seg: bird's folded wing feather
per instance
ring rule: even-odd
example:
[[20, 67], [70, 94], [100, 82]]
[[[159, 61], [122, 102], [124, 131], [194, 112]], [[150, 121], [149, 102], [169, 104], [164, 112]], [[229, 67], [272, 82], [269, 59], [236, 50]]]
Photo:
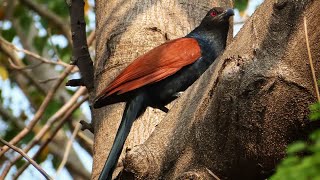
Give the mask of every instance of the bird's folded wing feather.
[[143, 55], [134, 60], [131, 64], [127, 67], [100, 93], [99, 98], [109, 96], [115, 94], [122, 94], [152, 83], [157, 82], [175, 73], [185, 66], [191, 64], [197, 60], [201, 56], [201, 52], [200, 47], [198, 43], [195, 39], [191, 38], [180, 38], [168, 42], [161, 45], [155, 48]]

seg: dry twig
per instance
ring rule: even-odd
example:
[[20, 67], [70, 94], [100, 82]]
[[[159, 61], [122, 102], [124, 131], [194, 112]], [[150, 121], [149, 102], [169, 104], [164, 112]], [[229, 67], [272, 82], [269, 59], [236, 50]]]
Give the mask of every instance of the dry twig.
[[[33, 118], [28, 125], [11, 140], [10, 143], [11, 144], [15, 145], [18, 142], [29, 133], [36, 124], [40, 119], [45, 111], [51, 100], [58, 89], [67, 75], [72, 71], [73, 67], [74, 66], [70, 66], [65, 69], [65, 70], [61, 75], [59, 79], [54, 85], [52, 89], [51, 88], [44, 100], [36, 113]], [[9, 148], [6, 146], [4, 146], [2, 151], [0, 154], [1, 157], [5, 152], [7, 152]]]
[[42, 169], [40, 165], [39, 165], [25, 153], [19, 148], [13, 145], [1, 138], [0, 139], [1, 143], [2, 143], [9, 147], [18, 153], [30, 162], [46, 179], [51, 179], [49, 175]]
[[313, 63], [311, 52], [309, 44], [308, 34], [307, 25], [307, 21], [305, 15], [304, 17], [304, 28], [305, 32], [306, 44], [308, 52], [309, 59], [309, 63], [312, 74], [313, 79], [315, 88], [315, 90], [317, 97], [318, 102], [320, 102], [319, 87], [318, 89], [317, 79], [316, 77], [314, 68]]
[[[72, 66], [60, 60], [58, 61], [52, 61], [40, 56], [40, 55], [37, 54], [32, 52], [25, 49], [21, 49], [17, 47], [11, 43], [0, 37], [0, 43], [2, 43], [7, 46], [11, 49], [15, 50], [16, 51], [22, 52], [40, 61], [40, 63], [44, 63], [48, 64], [59, 65], [66, 67]], [[24, 69], [29, 68], [30, 70], [30, 67], [26, 66], [28, 67], [19, 67], [19, 69]]]
[[[12, 48], [9, 48], [11, 47], [5, 44], [7, 43], [3, 43], [1, 36], [0, 39], [0, 51], [4, 52], [11, 60], [11, 61], [17, 69], [21, 69], [19, 68], [24, 67], [24, 65]], [[45, 91], [43, 87], [41, 87], [37, 80], [28, 72], [24, 71], [17, 71], [17, 72], [22, 74], [25, 77], [32, 82], [32, 83], [41, 93], [45, 94]], [[1, 152], [0, 155], [1, 157]]]
[[65, 152], [62, 160], [56, 172], [56, 177], [58, 176], [62, 169], [65, 165], [67, 161], [70, 151], [72, 144], [73, 143], [76, 136], [80, 129], [81, 124], [79, 123], [78, 122], [66, 146]]
[[[34, 158], [36, 158], [41, 152], [51, 141], [57, 133], [62, 127], [64, 124], [69, 118], [76, 109], [80, 107], [81, 104], [87, 100], [88, 100], [88, 95], [86, 95], [78, 102], [71, 105], [73, 106], [69, 108], [63, 115], [63, 116], [52, 133], [45, 141], [40, 147], [33, 157]], [[18, 178], [27, 167], [28, 167], [29, 163], [28, 162], [20, 168], [15, 176], [15, 178]]]
[[[72, 97], [71, 99], [52, 116], [51, 116], [47, 122], [43, 127], [37, 134], [33, 139], [32, 141], [28, 143], [28, 145], [22, 150], [25, 152], [27, 152], [35, 145], [40, 142], [40, 141], [54, 124], [57, 121], [65, 116], [70, 109], [74, 109], [72, 107], [74, 106], [81, 95], [83, 95], [86, 91], [87, 90], [83, 87], [81, 87]], [[7, 164], [2, 173], [6, 176], [10, 169], [18, 160], [22, 158], [22, 157], [18, 155], [8, 164]]]

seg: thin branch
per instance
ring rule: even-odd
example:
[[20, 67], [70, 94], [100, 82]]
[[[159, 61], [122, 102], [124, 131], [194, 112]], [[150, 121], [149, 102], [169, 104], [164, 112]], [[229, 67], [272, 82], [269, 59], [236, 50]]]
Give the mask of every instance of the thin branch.
[[234, 25], [243, 25], [245, 23], [247, 19], [244, 20], [238, 21], [237, 21], [232, 24]]
[[81, 124], [79, 123], [78, 123], [75, 128], [66, 146], [65, 152], [62, 160], [56, 172], [56, 177], [58, 176], [62, 169], [65, 165], [69, 156], [70, 151], [72, 144], [73, 143], [76, 136], [80, 129]]
[[[34, 158], [36, 158], [42, 151], [51, 141], [57, 133], [62, 127], [64, 124], [69, 118], [76, 109], [80, 107], [81, 104], [88, 100], [88, 95], [86, 95], [78, 102], [71, 105], [73, 106], [69, 108], [65, 113], [52, 133], [45, 141], [40, 147], [33, 157]], [[30, 163], [26, 162], [28, 163], [25, 164], [20, 168], [15, 176], [15, 178], [18, 178], [22, 173], [28, 166]]]
[[[32, 141], [28, 143], [26, 147], [22, 150], [24, 150], [24, 152], [28, 152], [32, 147], [41, 141], [41, 140], [49, 130], [54, 124], [56, 122], [61, 118], [63, 118], [67, 113], [76, 103], [80, 96], [84, 94], [86, 91], [86, 90], [83, 86], [76, 91], [76, 92], [70, 99], [67, 103], [62, 106], [54, 115], [49, 118], [47, 122], [37, 134], [33, 139]], [[18, 155], [7, 165], [2, 173], [6, 176], [10, 169], [16, 162], [22, 158], [22, 157]]]
[[94, 29], [89, 35], [87, 39], [87, 43], [89, 47], [93, 44], [94, 39], [95, 41], [95, 36], [96, 34]]
[[60, 78], [58, 77], [52, 77], [54, 78], [50, 78], [45, 80], [39, 80], [39, 84], [40, 83], [42, 84], [47, 83], [51, 81], [54, 81]]
[[88, 137], [82, 132], [80, 132], [82, 131], [78, 132], [77, 136], [83, 140], [92, 147], [93, 145], [93, 140]]
[[[77, 134], [76, 139], [77, 137], [77, 142], [82, 145], [82, 149], [83, 147], [85, 151], [86, 150], [91, 156], [93, 153], [93, 134], [91, 132], [87, 132], [79, 131]], [[72, 129], [72, 132], [78, 124], [78, 121], [77, 123], [73, 122], [70, 122], [69, 125], [70, 129]], [[83, 121], [82, 119], [81, 121]]]
[[[85, 171], [83, 164], [79, 164], [79, 160], [73, 149], [72, 150], [72, 155], [70, 152], [70, 157], [67, 161], [66, 166], [65, 166], [69, 172], [74, 177], [84, 177], [81, 179], [89, 179], [90, 175], [89, 176], [89, 172]], [[14, 123], [14, 125], [19, 131], [25, 127], [25, 123], [21, 119], [14, 117], [10, 111], [1, 106], [1, 103], [0, 105], [0, 116], [2, 116], [4, 121]], [[62, 140], [68, 141], [64, 138], [60, 136], [63, 134], [62, 132], [57, 138], [55, 137], [47, 147], [49, 148], [50, 153], [54, 155], [56, 157], [61, 160], [63, 157], [63, 155], [60, 150], [61, 145], [62, 144], [58, 142]], [[88, 152], [88, 153], [92, 154], [92, 142], [93, 143], [91, 139], [83, 134], [81, 134], [82, 132], [78, 132], [78, 140], [80, 134], [84, 136], [86, 137], [80, 139], [80, 140], [82, 146], [84, 142], [84, 147]], [[6, 163], [0, 164], [0, 166], [6, 167], [4, 166], [8, 165], [11, 161], [12, 164], [12, 159], [8, 159], [12, 156], [5, 156], [6, 160]], [[47, 135], [52, 133], [47, 132], [45, 137], [49, 137]], [[78, 123], [73, 123], [75, 128]], [[44, 139], [40, 141], [42, 142], [39, 145], [43, 144]], [[4, 169], [1, 169], [1, 176]], [[0, 177], [0, 179], [5, 179], [5, 177]], [[43, 128], [38, 126], [34, 128]], [[89, 140], [88, 142], [84, 140]], [[88, 147], [91, 147], [91, 148], [88, 149]], [[8, 167], [10, 171], [11, 165], [10, 168]], [[51, 128], [53, 127], [52, 125]]]
[[314, 68], [313, 63], [311, 52], [309, 44], [308, 32], [307, 27], [307, 21], [305, 15], [304, 17], [304, 28], [305, 32], [306, 44], [308, 52], [310, 68], [311, 70], [314, 83], [316, 93], [318, 102], [320, 102], [320, 97], [319, 90], [317, 82], [317, 78], [316, 77]]
[[26, 159], [28, 160], [28, 162], [32, 164], [45, 178], [51, 180], [50, 176], [42, 169], [40, 165], [39, 165], [25, 153], [20, 149], [17, 147], [16, 147], [8, 142], [1, 138], [0, 139], [1, 143], [2, 143], [9, 147], [18, 153]]
[[[22, 67], [24, 67], [24, 65], [17, 55], [10, 46], [8, 46], [4, 43], [6, 42], [1, 40], [3, 40], [0, 36], [0, 51], [4, 52], [12, 61], [11, 61], [17, 68], [18, 69]], [[16, 72], [20, 73], [29, 80], [30, 80], [33, 85], [42, 93], [45, 94], [45, 90], [44, 89], [32, 75], [28, 72], [24, 71], [19, 71], [19, 70]], [[1, 157], [1, 153], [0, 155]]]
[[20, 0], [20, 2], [24, 4], [32, 10], [39, 14], [40, 16], [45, 18], [49, 21], [55, 26], [59, 28], [63, 33], [69, 42], [70, 45], [71, 43], [71, 31], [68, 25], [65, 20], [61, 18], [46, 8], [40, 5], [34, 1], [30, 0]]
[[[36, 113], [33, 118], [27, 126], [10, 141], [10, 143], [14, 145], [18, 142], [29, 133], [36, 124], [40, 119], [45, 111], [51, 100], [58, 89], [67, 75], [72, 71], [73, 67], [74, 66], [70, 66], [65, 69], [65, 70], [61, 75], [60, 77], [50, 90], [44, 100]], [[10, 149], [6, 146], [4, 146], [2, 151], [0, 153], [0, 157], [6, 152]]]
[[8, 60], [11, 68], [17, 70], [24, 70], [33, 69], [43, 64], [43, 62], [40, 62], [37, 64], [26, 66], [21, 67], [17, 65], [15, 65], [15, 63], [9, 58]]
[[14, 50], [17, 51], [25, 53], [25, 54], [30, 56], [43, 63], [51, 64], [56, 65], [60, 65], [66, 67], [70, 66], [70, 65], [62, 61], [52, 61], [45, 58], [37, 54], [32, 52], [25, 49], [21, 49], [17, 47], [11, 43], [5, 40], [4, 38], [0, 37], [0, 43], [4, 43], [2, 44], [9, 47], [9, 48]]
[[206, 169], [210, 175], [214, 177], [216, 180], [220, 180], [221, 179], [210, 170], [211, 169], [206, 168]]

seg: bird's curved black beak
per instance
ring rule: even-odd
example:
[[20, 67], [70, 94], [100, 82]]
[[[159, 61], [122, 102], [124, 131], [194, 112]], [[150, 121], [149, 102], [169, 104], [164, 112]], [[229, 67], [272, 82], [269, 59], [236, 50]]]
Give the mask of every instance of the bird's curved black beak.
[[221, 14], [221, 18], [219, 18], [223, 21], [224, 20], [228, 20], [229, 18], [229, 17], [234, 15], [234, 10], [230, 8], [227, 9]]
[[229, 17], [234, 15], [234, 10], [230, 8], [224, 11], [225, 16], [228, 16]]

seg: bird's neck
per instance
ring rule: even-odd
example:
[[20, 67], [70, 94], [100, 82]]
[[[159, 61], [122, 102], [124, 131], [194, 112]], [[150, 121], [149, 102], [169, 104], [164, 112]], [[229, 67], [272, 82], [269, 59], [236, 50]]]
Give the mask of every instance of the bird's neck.
[[196, 28], [185, 37], [195, 38], [198, 42], [200, 46], [202, 51], [206, 52], [201, 54], [205, 54], [207, 55], [211, 57], [209, 58], [215, 58], [225, 49], [227, 37], [228, 29], [227, 25], [225, 28], [217, 28], [207, 29], [203, 27], [200, 26]]

